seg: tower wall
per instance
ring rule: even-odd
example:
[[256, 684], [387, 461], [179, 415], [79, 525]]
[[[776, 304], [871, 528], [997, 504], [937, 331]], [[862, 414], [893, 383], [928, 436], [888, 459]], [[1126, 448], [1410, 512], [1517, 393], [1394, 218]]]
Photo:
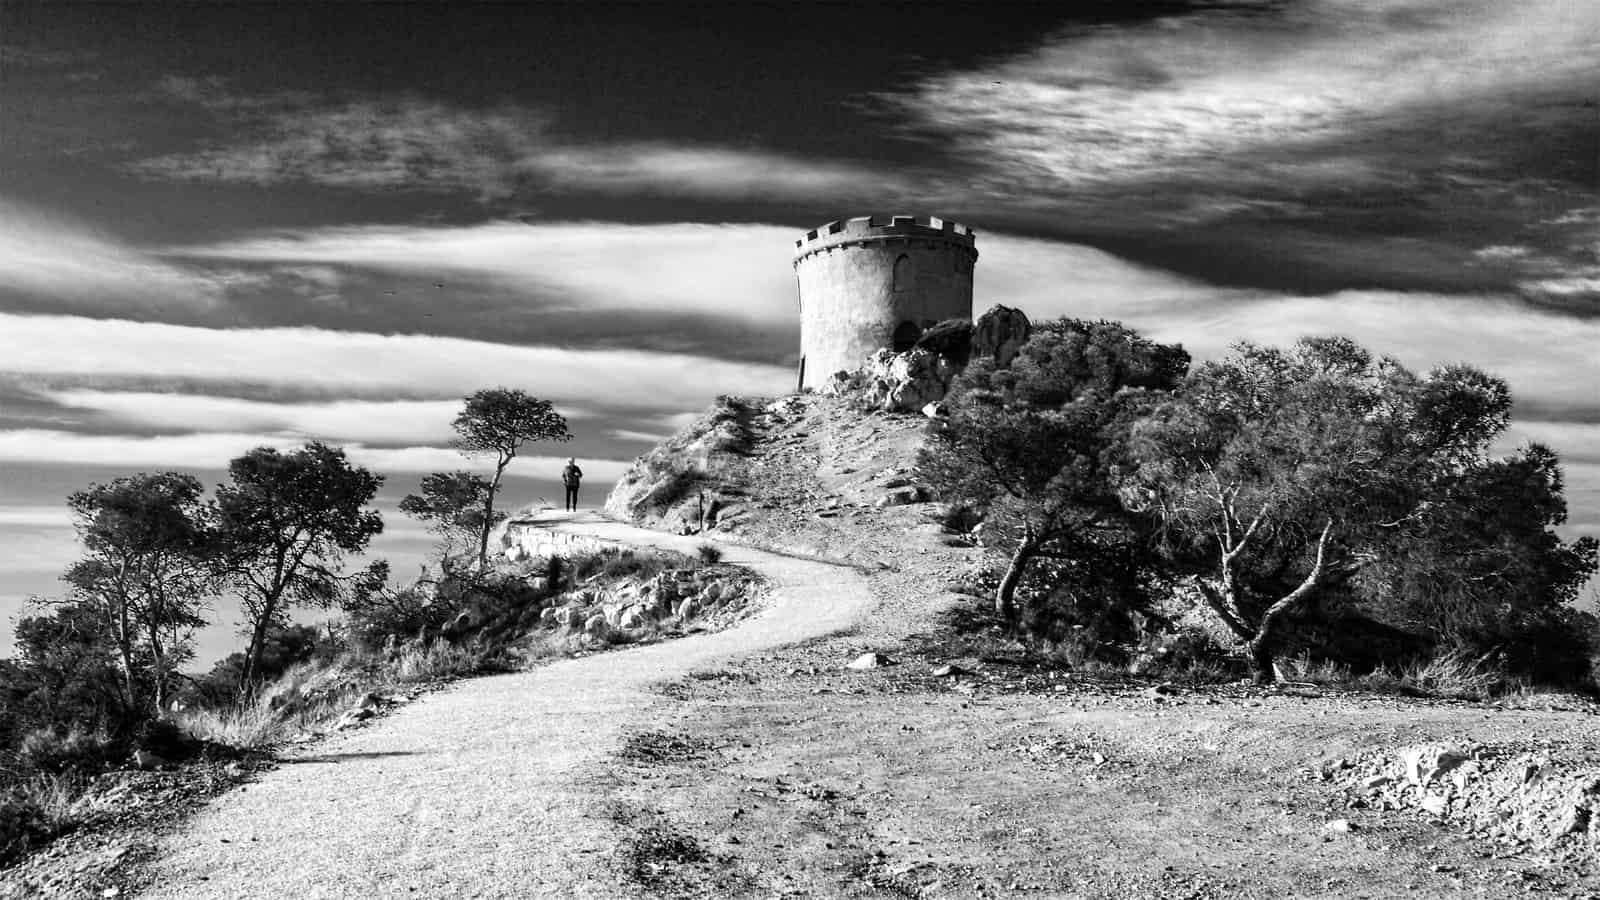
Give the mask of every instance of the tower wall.
[[825, 224], [796, 242], [795, 269], [799, 288], [802, 362], [798, 380], [799, 388], [820, 387], [834, 372], [857, 369], [877, 349], [902, 349], [925, 328], [942, 320], [972, 317], [974, 267], [977, 256], [974, 233], [966, 227], [934, 218], [895, 217], [891, 219], [866, 217]]

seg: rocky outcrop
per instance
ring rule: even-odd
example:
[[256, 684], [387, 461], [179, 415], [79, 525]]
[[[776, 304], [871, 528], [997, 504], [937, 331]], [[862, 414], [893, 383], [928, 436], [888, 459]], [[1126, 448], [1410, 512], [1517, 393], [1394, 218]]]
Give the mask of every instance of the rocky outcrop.
[[996, 304], [976, 319], [970, 341], [970, 359], [990, 359], [998, 366], [1007, 366], [1031, 334], [1031, 324], [1026, 315], [1019, 310]]
[[730, 619], [737, 618], [759, 592], [759, 582], [745, 570], [732, 566], [717, 565], [698, 568], [666, 570], [646, 578], [587, 588], [556, 597], [538, 616], [538, 625], [555, 630], [559, 635], [605, 641], [619, 635], [631, 635], [635, 638], [662, 630], [682, 630], [709, 618]]
[[1343, 789], [1346, 805], [1356, 809], [1414, 809], [1431, 818], [1451, 822], [1479, 836], [1555, 855], [1592, 860], [1600, 845], [1600, 773], [1589, 756], [1565, 753], [1547, 744], [1531, 741], [1521, 744], [1418, 745], [1391, 751], [1376, 750], [1323, 768], [1319, 776]]
[[871, 357], [862, 371], [861, 397], [868, 406], [879, 409], [904, 412], [919, 411], [928, 404], [943, 399], [960, 367], [948, 358], [925, 350], [915, 349], [898, 354], [882, 349]]
[[[973, 322], [952, 321], [933, 326], [911, 350], [899, 353], [877, 350], [858, 371], [836, 373], [822, 388], [823, 394], [856, 397], [869, 408], [892, 412], [920, 412], [944, 399], [954, 379], [971, 360], [984, 359], [1001, 366], [1008, 365], [1031, 332], [1031, 323], [1021, 311], [996, 305]], [[935, 405], [932, 413], [924, 413], [937, 418], [940, 409]]]

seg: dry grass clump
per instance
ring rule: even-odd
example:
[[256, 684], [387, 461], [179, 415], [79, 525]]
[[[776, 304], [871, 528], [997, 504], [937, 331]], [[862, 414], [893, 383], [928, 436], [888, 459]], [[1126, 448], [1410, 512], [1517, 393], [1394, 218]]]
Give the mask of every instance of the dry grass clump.
[[1460, 650], [1451, 650], [1426, 658], [1420, 658], [1356, 675], [1348, 665], [1325, 659], [1313, 659], [1305, 653], [1278, 661], [1279, 680], [1312, 683], [1324, 686], [1455, 699], [1485, 700], [1531, 690], [1525, 680], [1508, 675], [1499, 667], [1492, 656], [1479, 656]]
[[0, 867], [7, 865], [62, 834], [73, 830], [86, 821], [89, 813], [83, 802], [87, 788], [83, 776], [74, 772], [61, 773], [39, 773], [10, 782], [0, 796]]

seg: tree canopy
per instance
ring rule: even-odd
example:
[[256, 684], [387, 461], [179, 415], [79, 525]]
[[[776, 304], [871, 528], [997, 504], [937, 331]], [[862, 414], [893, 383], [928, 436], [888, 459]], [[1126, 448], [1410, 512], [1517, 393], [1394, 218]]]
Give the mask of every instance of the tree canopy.
[[97, 611], [117, 653], [127, 703], [133, 707], [149, 700], [158, 716], [163, 708], [176, 667], [188, 658], [191, 631], [206, 624], [200, 613], [212, 587], [208, 565], [210, 507], [203, 501], [201, 482], [189, 475], [170, 472], [128, 476], [72, 493], [68, 500], [86, 554], [62, 576], [80, 602]]
[[1352, 577], [1406, 532], [1440, 511], [1452, 485], [1465, 485], [1488, 465], [1487, 444], [1507, 427], [1511, 399], [1504, 383], [1468, 366], [1444, 367], [1422, 377], [1343, 338], [1313, 338], [1284, 349], [1240, 343], [1231, 355], [1196, 368], [1176, 392], [1135, 426], [1132, 446], [1139, 473], [1127, 493], [1134, 507], [1155, 511], [1164, 523], [1170, 559], [1189, 572], [1201, 598], [1248, 646], [1256, 676], [1267, 681], [1284, 624], [1315, 592]]
[[1122, 551], [1139, 536], [1141, 525], [1122, 505], [1112, 477], [1134, 414], [1177, 383], [1188, 365], [1188, 356], [1180, 347], [1158, 344], [1117, 323], [1066, 319], [1041, 325], [1006, 368], [981, 359], [957, 378], [946, 401], [947, 419], [930, 437], [918, 465], [946, 501], [972, 506], [985, 512], [985, 543], [1009, 554], [1008, 566], [995, 595], [995, 610], [1007, 620], [1016, 621], [1015, 594], [1031, 563], [1044, 555], [1058, 560], [1084, 580], [1085, 588], [1104, 590], [1112, 580], [1125, 589], [1140, 576], [1125, 565], [1138, 557]]
[[[484, 530], [487, 501], [491, 485], [489, 479], [465, 470], [445, 473], [432, 473], [422, 478], [418, 493], [408, 494], [398, 505], [402, 512], [428, 524], [429, 529], [440, 537], [440, 561], [448, 570], [456, 554], [477, 543]], [[505, 514], [489, 506], [487, 522], [490, 528], [505, 518]]]
[[453, 444], [466, 454], [493, 454], [496, 469], [483, 496], [483, 512], [478, 528], [478, 563], [480, 571], [487, 566], [487, 547], [489, 534], [495, 523], [494, 501], [505, 470], [526, 443], [541, 441], [566, 442], [572, 438], [565, 420], [549, 401], [536, 398], [521, 390], [505, 388], [491, 388], [481, 390], [465, 398], [463, 410], [451, 423], [458, 436]]
[[259, 447], [229, 463], [229, 482], [217, 488], [217, 560], [226, 579], [233, 585], [249, 620], [250, 642], [242, 675], [242, 688], [254, 683], [269, 630], [286, 626], [285, 613], [293, 605], [328, 606], [343, 592], [386, 577], [387, 567], [379, 560], [354, 577], [342, 574], [345, 555], [362, 551], [384, 528], [380, 514], [369, 507], [383, 478], [350, 463], [342, 449], [313, 441], [287, 454], [269, 447]]

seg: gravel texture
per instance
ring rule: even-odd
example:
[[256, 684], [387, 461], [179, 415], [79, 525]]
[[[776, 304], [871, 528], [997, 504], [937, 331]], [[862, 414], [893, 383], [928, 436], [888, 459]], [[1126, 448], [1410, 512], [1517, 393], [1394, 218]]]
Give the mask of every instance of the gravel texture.
[[[649, 686], [753, 652], [849, 629], [872, 599], [864, 578], [850, 568], [730, 546], [723, 560], [757, 570], [772, 584], [765, 609], [737, 628], [634, 649], [559, 662], [531, 672], [472, 680], [408, 706], [370, 728], [337, 739], [221, 799], [165, 843], [152, 870], [154, 882], [141, 896], [160, 898], [474, 897], [610, 897], [618, 894], [609, 861], [615, 831], [595, 800], [592, 781], [621, 748], [625, 733], [645, 726], [662, 697]], [[704, 539], [677, 538], [609, 522], [589, 513], [548, 515], [551, 527], [692, 553]]]

